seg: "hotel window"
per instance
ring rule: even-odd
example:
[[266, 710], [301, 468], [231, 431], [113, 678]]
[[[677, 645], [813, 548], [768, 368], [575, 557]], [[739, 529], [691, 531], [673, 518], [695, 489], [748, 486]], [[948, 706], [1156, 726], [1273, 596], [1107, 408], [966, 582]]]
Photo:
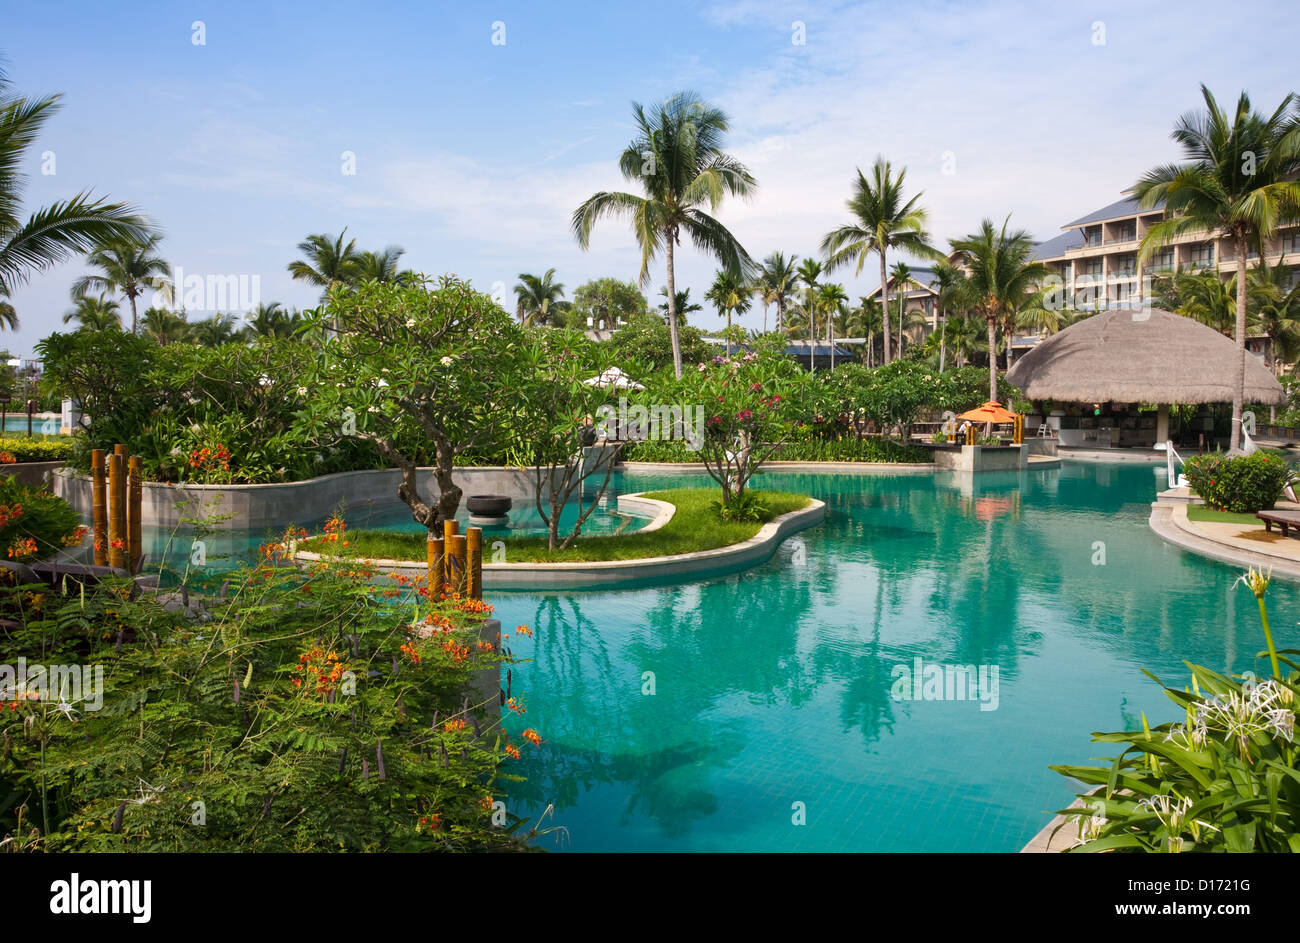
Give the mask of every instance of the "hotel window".
[[1096, 226], [1083, 229], [1084, 245], [1086, 247], [1100, 246], [1102, 243], [1102, 226]]
[[1114, 242], [1127, 242], [1136, 240], [1136, 221], [1116, 224], [1114, 228], [1115, 236]]
[[1281, 252], [1287, 254], [1295, 254], [1300, 253], [1300, 229], [1283, 234], [1281, 238]]
[[1135, 276], [1136, 272], [1136, 255], [1132, 253], [1126, 254], [1114, 257], [1112, 264], [1112, 269], [1111, 273], [1112, 277], [1117, 277], [1126, 278]]
[[1175, 264], [1175, 249], [1171, 246], [1167, 246], [1153, 255], [1151, 265], [1152, 271], [1172, 271]]
[[1190, 249], [1189, 260], [1191, 265], [1195, 267], [1209, 267], [1214, 265], [1214, 247], [1212, 243], [1205, 243], [1192, 246]]
[[1098, 258], [1084, 260], [1082, 275], [1091, 278], [1099, 278], [1103, 275], [1102, 266], [1102, 259]]

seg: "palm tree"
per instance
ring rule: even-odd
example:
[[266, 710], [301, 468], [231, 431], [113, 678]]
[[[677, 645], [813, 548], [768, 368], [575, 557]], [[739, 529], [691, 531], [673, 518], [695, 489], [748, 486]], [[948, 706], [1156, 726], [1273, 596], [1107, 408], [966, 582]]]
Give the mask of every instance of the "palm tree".
[[399, 260], [406, 250], [398, 246], [389, 246], [380, 252], [366, 251], [360, 253], [356, 258], [356, 270], [353, 278], [358, 282], [373, 280], [383, 283], [391, 283], [401, 285], [409, 283], [415, 276], [410, 270], [402, 270], [398, 268]]
[[704, 297], [717, 308], [719, 316], [725, 316], [727, 320], [727, 356], [730, 357], [732, 352], [731, 336], [732, 318], [733, 314], [747, 312], [751, 306], [750, 296], [743, 283], [724, 269], [718, 272], [712, 285]]
[[642, 185], [644, 197], [624, 192], [598, 192], [586, 200], [572, 215], [572, 229], [580, 247], [587, 250], [595, 223], [604, 216], [630, 216], [641, 254], [640, 285], [649, 282], [649, 266], [662, 248], [666, 256], [668, 313], [675, 377], [681, 379], [681, 350], [675, 306], [676, 295], [674, 253], [683, 232], [701, 249], [718, 260], [734, 277], [744, 278], [755, 265], [734, 236], [717, 220], [699, 207], [706, 206], [715, 213], [725, 194], [749, 199], [758, 186], [746, 167], [720, 149], [729, 126], [727, 115], [690, 92], [679, 92], [648, 112], [638, 103], [632, 105], [637, 134], [620, 157], [620, 169], [626, 179]]
[[162, 346], [181, 341], [188, 336], [189, 326], [184, 316], [161, 307], [149, 307], [139, 319], [145, 337], [150, 337]]
[[815, 371], [814, 353], [816, 334], [816, 316], [818, 308], [818, 280], [823, 270], [822, 262], [809, 258], [804, 260], [796, 270], [795, 278], [804, 284], [804, 300], [803, 307], [809, 319], [809, 372]]
[[[676, 312], [676, 318], [679, 324], [686, 323], [686, 316], [691, 313], [703, 310], [702, 306], [690, 300], [690, 291], [689, 287], [675, 293], [673, 308]], [[661, 288], [660, 293], [666, 300], [657, 307], [664, 313], [667, 320], [670, 307], [667, 301], [667, 288]]]
[[243, 332], [246, 338], [250, 340], [261, 338], [287, 338], [296, 334], [302, 324], [302, 316], [296, 309], [293, 313], [286, 312], [279, 302], [273, 302], [269, 304], [259, 304], [246, 318], [248, 323]]
[[99, 273], [85, 275], [75, 281], [71, 290], [74, 301], [93, 292], [116, 292], [126, 297], [131, 307], [131, 333], [138, 333], [137, 300], [147, 287], [159, 292], [164, 301], [170, 301], [172, 284], [167, 275], [169, 267], [166, 261], [154, 253], [161, 239], [160, 234], [152, 233], [142, 240], [124, 238], [111, 240], [92, 251], [87, 257], [87, 265], [101, 269]]
[[964, 275], [961, 270], [945, 261], [936, 263], [933, 269], [933, 283], [939, 293], [935, 303], [939, 310], [940, 351], [938, 372], [943, 373], [945, 366], [947, 333], [945, 327], [947, 320], [947, 313], [950, 308], [961, 306], [964, 302], [965, 284]]
[[827, 327], [827, 335], [830, 346], [830, 369], [834, 371], [834, 324], [835, 312], [849, 299], [843, 285], [837, 284], [827, 284], [821, 286], [817, 291], [817, 302], [819, 309], [826, 313]]
[[555, 269], [551, 268], [541, 277], [524, 273], [518, 275], [520, 282], [513, 288], [518, 300], [518, 312], [521, 323], [531, 327], [534, 323], [545, 325], [550, 317], [553, 309], [557, 311], [566, 309], [568, 304], [561, 301], [564, 294], [564, 287], [562, 283], [554, 282]]
[[899, 261], [890, 269], [890, 279], [898, 294], [898, 333], [896, 350], [899, 357], [902, 356], [905, 339], [903, 323], [906, 304], [906, 296], [911, 282], [912, 268], [904, 262]]
[[777, 320], [776, 329], [778, 333], [783, 332], [785, 327], [785, 317], [786, 299], [796, 280], [795, 265], [798, 255], [792, 255], [788, 258], [780, 251], [772, 253], [763, 261], [758, 281], [763, 285], [765, 312], [767, 303], [775, 303], [777, 311]]
[[877, 299], [864, 296], [860, 296], [858, 309], [855, 309], [854, 324], [866, 340], [865, 360], [868, 366], [874, 366], [874, 340], [876, 333], [883, 327], [883, 311]]
[[235, 316], [219, 313], [209, 318], [194, 322], [189, 325], [189, 338], [192, 343], [212, 347], [218, 346], [235, 340], [237, 336]]
[[63, 316], [63, 323], [78, 322], [78, 331], [97, 331], [116, 330], [120, 331], [122, 327], [118, 303], [110, 298], [107, 292], [101, 292], [97, 297], [83, 296], [75, 299], [75, 307]]
[[306, 258], [289, 262], [287, 269], [292, 278], [322, 288], [321, 303], [327, 305], [329, 290], [339, 284], [353, 284], [357, 279], [361, 266], [361, 254], [356, 251], [356, 240], [352, 239], [344, 246], [346, 227], [332, 240], [327, 234], [311, 234], [296, 247]]
[[[60, 108], [58, 94], [33, 100], [9, 94], [10, 82], [0, 69], [0, 297], [10, 297], [12, 291], [34, 273], [118, 239], [146, 240], [149, 234], [147, 221], [126, 204], [92, 199], [88, 191], [35, 210], [25, 221], [21, 220], [22, 168], [29, 165], [28, 151], [45, 122]], [[8, 327], [16, 326], [16, 316], [11, 305], [6, 316], [0, 318]]]
[[1275, 372], [1280, 375], [1285, 364], [1292, 362], [1300, 352], [1300, 282], [1290, 285], [1290, 272], [1280, 263], [1270, 268], [1261, 257], [1257, 268], [1252, 271], [1252, 297], [1255, 302], [1255, 329], [1270, 337]]
[[967, 271], [966, 281], [969, 288], [972, 308], [986, 320], [989, 357], [990, 401], [997, 401], [996, 331], [999, 326], [1005, 323], [1010, 315], [1030, 305], [1029, 298], [1046, 290], [1039, 287], [1050, 271], [1044, 263], [1033, 260], [1034, 241], [1027, 231], [1019, 230], [1008, 233], [1009, 215], [998, 231], [988, 218], [982, 222], [979, 232], [950, 243]]
[[[870, 182], [858, 169], [853, 195], [846, 203], [854, 222], [831, 231], [822, 240], [821, 249], [828, 259], [827, 266], [830, 272], [856, 259], [856, 274], [860, 274], [865, 263], [873, 252], [879, 254], [882, 307], [888, 313], [887, 252], [894, 248], [924, 258], [939, 258], [940, 254], [929, 242], [926, 211], [917, 205], [921, 192], [903, 202], [904, 167], [895, 176], [889, 162], [879, 155], [873, 166]], [[887, 318], [884, 325], [884, 359], [886, 363], [891, 360], [890, 330]]]
[[0, 326], [13, 330], [17, 329], [18, 321], [16, 311], [11, 303], [7, 300], [9, 296], [8, 290], [4, 286], [0, 285]]
[[1153, 168], [1136, 184], [1135, 195], [1145, 209], [1163, 203], [1166, 217], [1149, 229], [1140, 246], [1139, 261], [1144, 263], [1155, 251], [1178, 236], [1193, 231], [1222, 232], [1232, 243], [1236, 261], [1236, 356], [1230, 450], [1240, 447], [1246, 360], [1247, 257], [1251, 247], [1259, 251], [1281, 223], [1296, 217], [1300, 208], [1300, 123], [1291, 110], [1300, 101], [1294, 93], [1286, 95], [1275, 111], [1267, 117], [1253, 111], [1247, 93], [1241, 93], [1233, 113], [1222, 110], [1206, 86], [1200, 86], [1206, 110], [1185, 115], [1176, 123], [1171, 137], [1182, 146], [1186, 162]]

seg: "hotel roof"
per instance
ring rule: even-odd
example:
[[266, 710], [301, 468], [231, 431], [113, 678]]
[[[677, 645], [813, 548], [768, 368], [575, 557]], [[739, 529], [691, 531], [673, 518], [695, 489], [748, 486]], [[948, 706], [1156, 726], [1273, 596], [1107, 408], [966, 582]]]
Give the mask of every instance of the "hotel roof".
[[1125, 198], [1108, 205], [1064, 225], [1061, 229], [1069, 229], [1081, 226], [1146, 213], [1159, 212], [1162, 208], [1162, 203], [1150, 208], [1144, 209], [1136, 198], [1130, 197]]

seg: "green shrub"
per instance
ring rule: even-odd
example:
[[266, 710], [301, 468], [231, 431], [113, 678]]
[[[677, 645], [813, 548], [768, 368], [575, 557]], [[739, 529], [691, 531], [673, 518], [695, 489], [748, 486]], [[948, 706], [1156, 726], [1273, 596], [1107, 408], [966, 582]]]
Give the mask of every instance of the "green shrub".
[[1294, 740], [1300, 691], [1300, 673], [1295, 662], [1285, 656], [1296, 651], [1275, 648], [1263, 601], [1269, 578], [1252, 570], [1243, 580], [1259, 601], [1265, 639], [1272, 677], [1261, 679], [1248, 672], [1233, 678], [1191, 663], [1192, 687], [1164, 687], [1166, 695], [1186, 713], [1184, 721], [1151, 728], [1143, 714], [1141, 731], [1093, 734], [1093, 742], [1121, 745], [1123, 751], [1112, 762], [1093, 766], [1055, 766], [1051, 769], [1097, 789], [1081, 796], [1084, 808], [1062, 811], [1077, 824], [1078, 837], [1072, 848], [1084, 852], [1300, 852], [1300, 746]]
[[[207, 619], [201, 626], [146, 595], [132, 600], [117, 582], [65, 595], [45, 587], [0, 587], [0, 615], [21, 627], [1, 629], [9, 659], [22, 655], [33, 663], [103, 668], [97, 685], [59, 698], [30, 690], [5, 713], [8, 723], [0, 769], [0, 835], [10, 835], [10, 847], [35, 851], [148, 852], [454, 851], [523, 849], [526, 827], [494, 800], [515, 759], [541, 740], [522, 712], [517, 684], [509, 711], [498, 704], [497, 685], [474, 686], [482, 670], [494, 676], [503, 657], [479, 644], [483, 612], [476, 601], [427, 602], [377, 593], [371, 574], [351, 563], [308, 573], [269, 564], [230, 575], [230, 590], [222, 599], [203, 599]], [[283, 561], [282, 544], [266, 546], [268, 559]]]
[[0, 463], [9, 464], [2, 456], [7, 455], [12, 457], [13, 461], [18, 463], [33, 462], [69, 461], [73, 456], [74, 446], [71, 437], [51, 439], [21, 437], [0, 439]]
[[14, 477], [0, 475], [0, 559], [25, 561], [47, 557], [66, 547], [79, 543], [85, 533], [77, 513], [67, 501], [34, 487], [21, 484]]
[[1263, 452], [1256, 452], [1247, 456], [1228, 457], [1218, 452], [1192, 457], [1185, 462], [1184, 472], [1193, 491], [1205, 500], [1209, 506], [1235, 513], [1251, 513], [1273, 507], [1291, 476], [1291, 469], [1281, 457]]
[[713, 501], [713, 506], [723, 520], [732, 522], [743, 523], [765, 521], [769, 516], [769, 509], [759, 494], [751, 491], [745, 491], [738, 495], [734, 495], [725, 501]]

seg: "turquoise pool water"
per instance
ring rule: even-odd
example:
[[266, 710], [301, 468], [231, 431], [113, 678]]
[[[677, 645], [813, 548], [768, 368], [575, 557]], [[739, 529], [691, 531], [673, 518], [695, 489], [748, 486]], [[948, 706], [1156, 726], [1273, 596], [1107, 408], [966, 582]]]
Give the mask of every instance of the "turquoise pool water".
[[[511, 811], [535, 817], [550, 803], [568, 839], [543, 838], [543, 847], [585, 851], [1016, 851], [1072, 796], [1070, 785], [1047, 765], [1083, 761], [1108, 752], [1089, 743], [1090, 731], [1131, 728], [1143, 710], [1156, 723], [1176, 713], [1142, 667], [1173, 683], [1186, 683], [1185, 658], [1221, 670], [1249, 670], [1262, 643], [1253, 596], [1234, 584], [1238, 571], [1167, 547], [1145, 526], [1150, 504], [1163, 481], [1151, 467], [1067, 462], [1061, 469], [961, 477], [765, 475], [763, 486], [809, 493], [829, 505], [827, 522], [786, 542], [769, 563], [737, 574], [681, 586], [560, 594], [498, 594], [492, 600], [505, 626], [530, 625], [534, 636], [513, 638], [512, 693], [526, 701], [527, 714], [508, 721], [512, 733], [531, 725], [546, 739], [516, 766], [528, 780], [509, 788]], [[918, 656], [924, 664], [997, 667], [997, 709], [981, 711], [979, 701], [895, 700], [895, 666], [913, 667]], [[1293, 645], [1300, 598], [1294, 586], [1277, 581], [1269, 598], [1281, 646]], [[695, 478], [624, 475], [615, 484], [620, 491], [699, 483]], [[802, 802], [807, 824], [792, 824]], [[655, 693], [642, 693], [651, 671]]]
[[[204, 570], [216, 576], [244, 562], [256, 563], [261, 544], [280, 536], [270, 531], [217, 530], [206, 537], [204, 568], [190, 570], [201, 584]], [[182, 525], [171, 531], [145, 527], [143, 535], [144, 550], [148, 557], [146, 570], [153, 573], [161, 564], [172, 569], [184, 569], [191, 555], [195, 531], [191, 525]], [[344, 510], [344, 519], [350, 529], [380, 528], [418, 533], [425, 529], [413, 521], [405, 505], [391, 503], [386, 505], [360, 504]], [[647, 518], [617, 513], [617, 501], [612, 491], [590, 514], [584, 523], [582, 534], [590, 536], [635, 531], [649, 522]], [[546, 534], [546, 527], [533, 505], [516, 502], [504, 527], [484, 527], [484, 541]], [[567, 535], [580, 512], [575, 501], [565, 506], [560, 518], [561, 535]], [[327, 518], [295, 522], [312, 533], [320, 533]], [[462, 506], [457, 516], [462, 534], [470, 524], [468, 511]], [[78, 554], [84, 559], [90, 555], [88, 541]], [[583, 508], [590, 507], [591, 499], [585, 498]], [[199, 516], [198, 508], [189, 513]]]

